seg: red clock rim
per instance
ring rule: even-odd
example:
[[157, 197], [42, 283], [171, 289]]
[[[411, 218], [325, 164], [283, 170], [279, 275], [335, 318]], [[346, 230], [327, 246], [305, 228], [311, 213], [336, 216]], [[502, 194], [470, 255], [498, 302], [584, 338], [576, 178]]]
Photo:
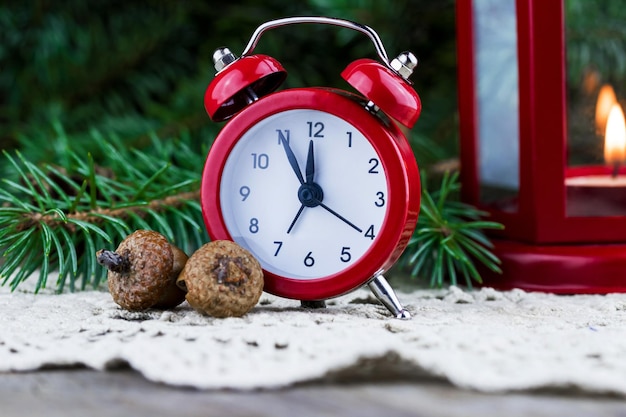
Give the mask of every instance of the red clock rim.
[[322, 278], [310, 279], [295, 279], [278, 275], [265, 269], [265, 291], [282, 297], [304, 300], [317, 300], [335, 297], [351, 291], [368, 282], [374, 275], [390, 268], [403, 251], [415, 228], [419, 207], [420, 191], [419, 172], [411, 149], [396, 125], [392, 123], [386, 126], [373, 116], [366, 113], [360, 104], [335, 91], [319, 88], [298, 88], [277, 92], [261, 98], [258, 102], [244, 109], [227, 124], [217, 136], [209, 152], [204, 168], [201, 189], [201, 199], [204, 222], [212, 240], [234, 240], [226, 227], [221, 211], [220, 196], [221, 177], [226, 160], [232, 149], [248, 128], [271, 115], [288, 110], [307, 109], [323, 111], [341, 118], [363, 133], [375, 149], [387, 174], [388, 198], [389, 206], [377, 238], [365, 254], [353, 265], [337, 273]]

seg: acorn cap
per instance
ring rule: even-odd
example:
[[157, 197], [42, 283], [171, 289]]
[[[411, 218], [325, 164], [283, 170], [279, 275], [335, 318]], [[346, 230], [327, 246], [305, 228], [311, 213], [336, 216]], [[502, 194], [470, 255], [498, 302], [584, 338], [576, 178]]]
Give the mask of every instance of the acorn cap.
[[214, 317], [239, 317], [244, 315], [256, 305], [262, 293], [264, 283], [262, 269], [259, 263], [250, 252], [232, 241], [220, 240], [207, 243], [199, 249], [190, 257], [178, 278], [177, 283], [180, 287], [187, 290], [186, 300], [196, 310]]
[[114, 301], [123, 308], [132, 311], [144, 310], [152, 307], [161, 308], [171, 308], [181, 303], [184, 298], [184, 292], [174, 284], [186, 256], [182, 251], [169, 243], [165, 237], [158, 232], [147, 230], [139, 230], [134, 232], [121, 242], [115, 252], [101, 250], [96, 253], [98, 262], [106, 266], [109, 270], [107, 277], [109, 289]]

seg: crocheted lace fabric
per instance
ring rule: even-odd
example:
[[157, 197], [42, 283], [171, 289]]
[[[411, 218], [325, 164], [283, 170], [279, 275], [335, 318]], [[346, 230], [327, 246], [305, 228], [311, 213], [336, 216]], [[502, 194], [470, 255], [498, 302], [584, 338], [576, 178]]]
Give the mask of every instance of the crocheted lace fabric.
[[216, 319], [199, 314], [185, 303], [170, 311], [127, 312], [118, 307], [105, 290], [58, 294], [45, 291], [36, 295], [21, 287], [12, 293], [4, 286], [0, 291], [0, 372], [27, 371], [53, 367], [86, 366], [100, 371], [128, 365], [150, 380], [173, 385], [210, 389], [276, 388], [307, 381], [349, 379], [374, 381], [392, 378], [431, 377], [445, 379], [458, 386], [488, 392], [550, 388], [573, 389], [626, 395], [626, 294], [560, 296], [519, 291], [500, 292], [487, 288], [467, 292], [455, 287], [442, 290], [420, 290], [398, 296], [414, 317], [409, 321], [396, 320], [364, 289], [330, 301], [327, 309], [303, 310], [298, 302], [264, 294], [258, 306], [242, 318]]

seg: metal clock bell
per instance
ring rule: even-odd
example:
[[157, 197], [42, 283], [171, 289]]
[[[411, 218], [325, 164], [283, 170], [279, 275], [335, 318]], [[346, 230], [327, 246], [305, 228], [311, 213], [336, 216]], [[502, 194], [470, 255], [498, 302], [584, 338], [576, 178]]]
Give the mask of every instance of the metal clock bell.
[[[418, 61], [407, 51], [390, 61], [377, 34], [369, 27], [349, 21], [323, 17], [293, 17], [266, 22], [257, 28], [240, 57], [236, 57], [228, 48], [218, 48], [213, 57], [217, 74], [206, 90], [204, 101], [207, 112], [213, 121], [230, 120], [217, 136], [208, 154], [202, 177], [201, 200], [205, 224], [211, 238], [232, 240], [247, 249], [258, 259], [264, 270], [265, 291], [283, 297], [305, 301], [320, 301], [341, 295], [367, 284], [380, 301], [398, 318], [410, 318], [383, 275], [401, 255], [415, 229], [420, 205], [420, 181], [418, 168], [410, 144], [396, 123], [412, 128], [420, 113], [421, 103], [408, 78]], [[365, 34], [373, 43], [381, 62], [364, 58], [351, 63], [340, 75], [362, 95], [332, 88], [295, 88], [274, 92], [286, 77], [286, 71], [275, 58], [252, 53], [262, 34], [270, 29], [292, 24], [323, 24], [348, 28]]]

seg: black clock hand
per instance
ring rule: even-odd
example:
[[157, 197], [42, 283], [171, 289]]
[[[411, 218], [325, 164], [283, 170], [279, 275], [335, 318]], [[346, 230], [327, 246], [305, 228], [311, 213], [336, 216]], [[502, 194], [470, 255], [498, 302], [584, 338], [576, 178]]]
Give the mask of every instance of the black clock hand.
[[302, 204], [297, 213], [295, 217], [291, 223], [287, 231], [287, 234], [289, 234], [295, 225], [298, 219], [302, 213], [306, 205]]
[[306, 177], [306, 184], [312, 184], [314, 179], [315, 165], [314, 161], [314, 157], [313, 140], [310, 140], [309, 145], [305, 171]]
[[318, 200], [318, 204], [323, 208], [356, 230], [360, 233], [362, 233], [362, 229], [356, 226], [345, 218]]
[[290, 147], [289, 143], [281, 134], [279, 137], [284, 149], [287, 156], [289, 162], [298, 179], [301, 184], [304, 184], [305, 182], [298, 164], [297, 159], [295, 155]]

